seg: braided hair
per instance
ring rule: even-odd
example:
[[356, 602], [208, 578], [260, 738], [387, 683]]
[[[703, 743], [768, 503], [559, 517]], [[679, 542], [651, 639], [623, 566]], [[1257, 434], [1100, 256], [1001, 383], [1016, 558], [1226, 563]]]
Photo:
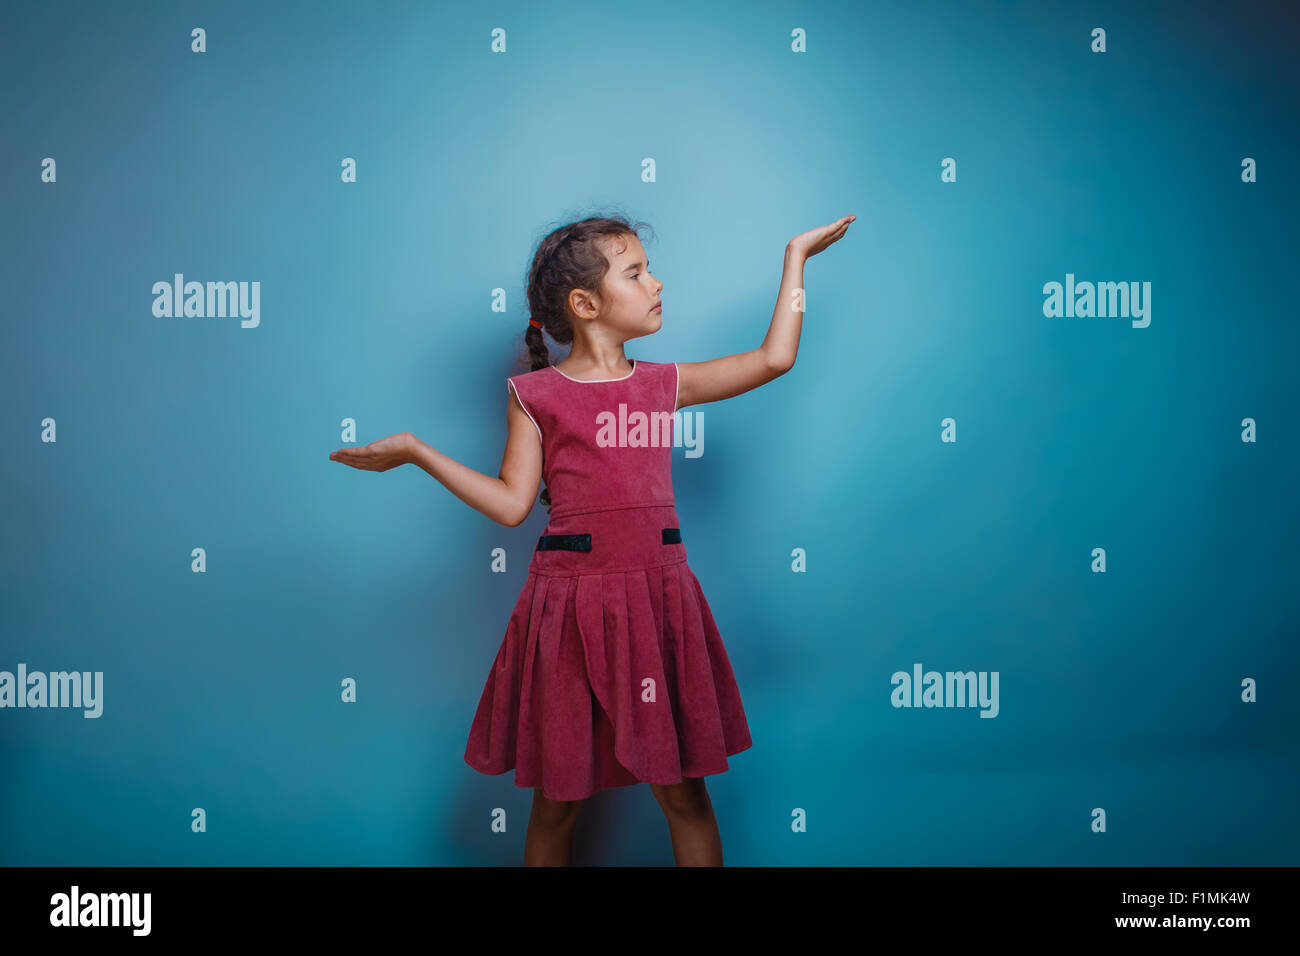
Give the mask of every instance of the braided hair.
[[[569, 293], [575, 289], [598, 291], [610, 265], [596, 240], [630, 235], [639, 237], [639, 230], [648, 225], [640, 222], [634, 223], [620, 215], [582, 219], [557, 228], [544, 237], [537, 247], [527, 274], [526, 285], [530, 319], [524, 338], [533, 371], [552, 365], [542, 332], [546, 331], [558, 345], [572, 345], [574, 330], [568, 303]], [[544, 488], [539, 499], [549, 510], [552, 504], [548, 488]]]

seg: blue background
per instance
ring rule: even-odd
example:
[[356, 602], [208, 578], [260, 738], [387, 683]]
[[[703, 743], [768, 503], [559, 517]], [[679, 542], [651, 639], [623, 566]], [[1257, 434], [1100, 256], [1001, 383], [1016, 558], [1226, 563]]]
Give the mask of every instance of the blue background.
[[[1294, 865], [1299, 862], [1297, 593], [1295, 232], [1296, 72], [1288, 7], [1246, 3], [1025, 3], [551, 4], [7, 4], [1, 32], [4, 436], [1, 669], [104, 671], [104, 716], [89, 721], [74, 710], [0, 710], [0, 863], [30, 865], [519, 864], [532, 793], [462, 762], [469, 724], [547, 514], [538, 506], [520, 528], [496, 526], [414, 465], [378, 475], [330, 462], [344, 417], [357, 420], [359, 445], [402, 430], [495, 477], [505, 443], [506, 376], [523, 371], [524, 273], [537, 239], [562, 222], [609, 210], [652, 223], [646, 246], [664, 289], [663, 330], [626, 348], [646, 361], [698, 361], [758, 347], [770, 320], [788, 238], [853, 212], [848, 236], [807, 265], [808, 308], [796, 367], [764, 388], [704, 407], [704, 456], [674, 452], [674, 478], [686, 549], [729, 647], [756, 744], [708, 781], [729, 865]], [[666, 824], [647, 786], [589, 798], [577, 831], [576, 863], [673, 863]], [[1000, 711], [892, 708], [890, 674], [928, 669], [1000, 672]], [[1043, 316], [1043, 283], [1081, 280], [1152, 282], [1152, 322]], [[153, 316], [153, 282], [261, 281], [261, 322]], [[508, 549], [508, 574], [489, 573], [494, 547]], [[339, 702], [343, 677], [359, 680], [357, 704]], [[357, 158], [358, 183], [339, 182], [342, 158]], [[940, 442], [940, 421], [957, 418], [958, 443]], [[1089, 51], [1094, 26], [1107, 29], [1108, 53]], [[1258, 160], [1259, 183], [1240, 182], [1245, 156]], [[207, 549], [207, 573], [190, 572], [191, 548]], [[192, 27], [207, 29], [207, 53], [190, 52]], [[494, 27], [507, 29], [507, 54], [489, 52]], [[39, 440], [44, 417], [58, 420], [58, 443]], [[1258, 681], [1258, 703], [1240, 701], [1242, 678]], [[508, 811], [508, 832], [489, 832], [494, 807]], [[790, 52], [792, 28], [806, 29], [808, 53]], [[942, 158], [956, 158], [958, 182], [940, 182]], [[191, 808], [207, 810], [207, 833], [191, 833]], [[40, 182], [44, 157], [57, 159], [58, 183]], [[808, 550], [807, 574], [790, 571], [794, 547]], [[1090, 571], [1092, 548], [1107, 549], [1107, 573]], [[1258, 422], [1258, 443], [1240, 441], [1242, 418]], [[791, 833], [792, 809], [808, 811], [808, 832]], [[1090, 831], [1092, 808], [1107, 810], [1107, 833]], [[640, 181], [644, 156], [656, 158], [658, 182]]]

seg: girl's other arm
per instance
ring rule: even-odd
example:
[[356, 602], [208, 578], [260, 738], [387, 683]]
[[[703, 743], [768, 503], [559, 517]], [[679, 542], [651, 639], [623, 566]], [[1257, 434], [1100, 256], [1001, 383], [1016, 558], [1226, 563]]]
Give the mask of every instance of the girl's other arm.
[[411, 460], [443, 484], [462, 501], [499, 523], [512, 527], [523, 524], [538, 497], [542, 473], [542, 449], [537, 429], [520, 404], [512, 389], [508, 389], [509, 395], [507, 415], [508, 435], [499, 476], [494, 478], [463, 465], [411, 435]]
[[527, 518], [538, 495], [542, 468], [542, 448], [536, 428], [511, 389], [508, 410], [508, 436], [502, 466], [497, 479], [469, 468], [437, 450], [408, 432], [392, 435], [361, 447], [341, 448], [330, 454], [329, 458], [359, 469], [383, 472], [407, 463], [414, 463], [444, 484], [457, 497], [493, 520], [508, 526], [517, 526]]
[[811, 230], [796, 237], [787, 244], [780, 290], [769, 329], [759, 349], [698, 363], [678, 363], [678, 395], [677, 408], [729, 398], [763, 385], [790, 370], [797, 355], [803, 312], [795, 310], [794, 291], [803, 289], [803, 271], [806, 260], [842, 237], [856, 217], [849, 215], [829, 225]]

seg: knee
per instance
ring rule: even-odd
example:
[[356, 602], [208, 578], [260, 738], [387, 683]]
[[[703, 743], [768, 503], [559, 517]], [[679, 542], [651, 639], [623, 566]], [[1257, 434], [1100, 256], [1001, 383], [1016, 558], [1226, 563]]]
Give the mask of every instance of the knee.
[[704, 814], [711, 811], [710, 802], [702, 778], [686, 778], [680, 784], [664, 785], [651, 785], [651, 789], [665, 814], [684, 816]]
[[538, 788], [535, 792], [532, 810], [532, 819], [544, 825], [555, 826], [570, 824], [576, 821], [583, 804], [583, 800], [567, 801], [557, 801], [546, 798]]

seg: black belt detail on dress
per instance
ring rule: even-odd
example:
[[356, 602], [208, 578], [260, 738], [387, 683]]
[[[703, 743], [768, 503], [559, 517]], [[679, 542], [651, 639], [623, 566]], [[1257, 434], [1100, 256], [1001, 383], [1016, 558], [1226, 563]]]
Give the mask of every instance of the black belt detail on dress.
[[[584, 552], [592, 551], [591, 534], [587, 534], [543, 535], [539, 538], [536, 550], [540, 551], [549, 550], [562, 550]], [[662, 529], [662, 544], [678, 544], [682, 542], [680, 529], [676, 528]]]
[[591, 534], [569, 534], [567, 535], [544, 535], [540, 537], [536, 550], [559, 550], [591, 552]]

